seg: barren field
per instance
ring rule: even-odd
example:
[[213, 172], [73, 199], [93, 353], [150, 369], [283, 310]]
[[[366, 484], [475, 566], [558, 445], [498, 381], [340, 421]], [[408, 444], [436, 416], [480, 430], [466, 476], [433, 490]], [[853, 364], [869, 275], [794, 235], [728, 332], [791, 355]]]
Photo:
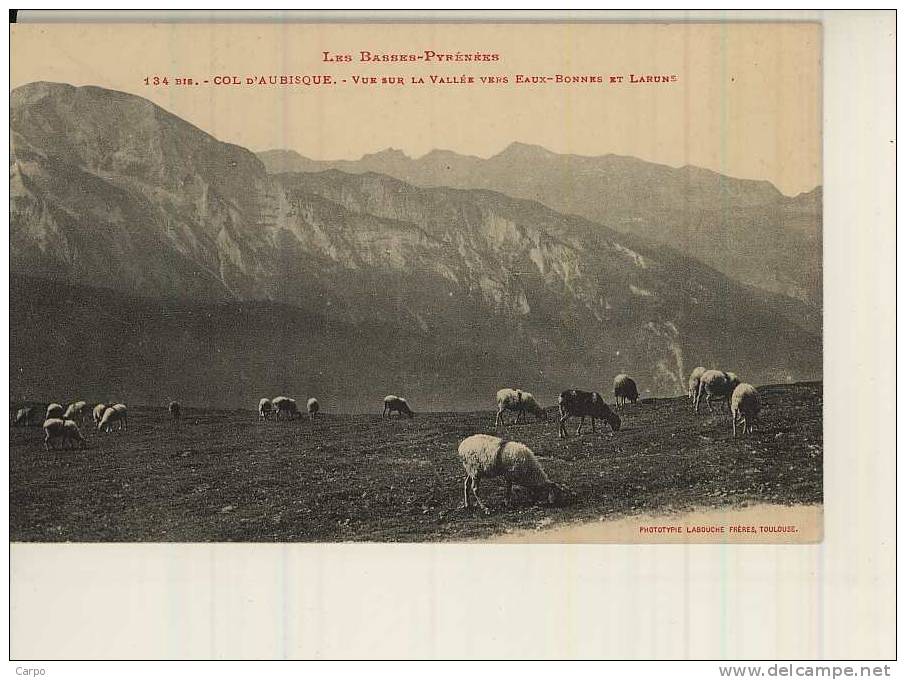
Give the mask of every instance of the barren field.
[[493, 514], [461, 510], [463, 470], [455, 454], [459, 441], [472, 433], [494, 433], [494, 413], [422, 413], [413, 419], [324, 413], [316, 420], [259, 423], [253, 411], [200, 411], [186, 406], [181, 421], [173, 423], [164, 408], [130, 407], [129, 431], [99, 435], [87, 422], [83, 430], [89, 441], [87, 450], [44, 450], [41, 427], [10, 427], [10, 537], [12, 541], [242, 541], [409, 541], [466, 540], [581, 521], [763, 503], [792, 505], [822, 503], [822, 387], [819, 382], [759, 387], [763, 405], [761, 426], [753, 435], [733, 439], [726, 405], [693, 416], [688, 398], [656, 399], [617, 409], [624, 427], [616, 434], [599, 422], [597, 432], [574, 436], [578, 420], [569, 421], [570, 439], [558, 440], [556, 418], [508, 427], [501, 435], [527, 444], [535, 451], [551, 478], [570, 487], [576, 496], [564, 507], [536, 505], [518, 489], [514, 507], [504, 507], [502, 482], [485, 480], [481, 492]]

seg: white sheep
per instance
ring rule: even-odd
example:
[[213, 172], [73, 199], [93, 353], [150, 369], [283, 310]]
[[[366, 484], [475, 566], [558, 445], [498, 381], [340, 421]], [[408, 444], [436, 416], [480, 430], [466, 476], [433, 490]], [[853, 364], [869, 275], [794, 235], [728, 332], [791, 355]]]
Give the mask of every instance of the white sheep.
[[503, 411], [514, 411], [517, 415], [512, 424], [516, 424], [525, 417], [526, 412], [532, 413], [538, 420], [546, 420], [547, 416], [546, 412], [537, 402], [531, 393], [516, 389], [502, 388], [496, 394], [497, 413], [494, 426], [499, 428], [501, 424], [505, 425], [503, 418]]
[[311, 420], [313, 421], [320, 408], [319, 401], [313, 397], [308, 399], [306, 405], [307, 411]]
[[24, 425], [26, 426], [30, 424], [35, 413], [34, 407], [26, 407], [18, 409], [15, 415], [14, 422], [15, 425]]
[[614, 380], [614, 395], [616, 399], [616, 406], [624, 405], [628, 401], [634, 404], [638, 399], [638, 390], [635, 381], [627, 375], [621, 373], [616, 376]]
[[101, 420], [97, 425], [97, 429], [107, 432], [114, 430], [112, 429], [122, 430], [126, 428], [127, 414], [127, 409], [125, 405], [121, 404], [116, 404], [107, 408], [104, 413]]
[[45, 436], [44, 443], [45, 449], [56, 448], [50, 445], [58, 439], [61, 443], [61, 448], [67, 448], [66, 445], [78, 443], [81, 448], [85, 448], [86, 443], [79, 430], [77, 423], [72, 420], [68, 420], [57, 418], [46, 419], [43, 425]]
[[709, 411], [713, 413], [713, 409], [711, 405], [711, 401], [727, 401], [729, 406], [730, 398], [735, 388], [740, 382], [738, 377], [734, 374], [712, 369], [707, 371], [701, 376], [695, 406], [695, 411], [697, 414], [699, 404], [703, 396], [705, 396]]
[[273, 410], [273, 406], [270, 399], [266, 398], [262, 398], [259, 402], [258, 407], [259, 420], [268, 420]]
[[567, 492], [566, 488], [551, 481], [532, 451], [523, 444], [484, 434], [477, 434], [468, 437], [461, 442], [458, 448], [458, 453], [466, 473], [463, 486], [465, 508], [471, 508], [469, 489], [482, 510], [489, 515], [489, 511], [479, 496], [480, 481], [484, 478], [503, 476], [506, 482], [506, 497], [508, 505], [512, 499], [512, 485], [519, 485], [529, 490], [535, 498], [546, 496], [548, 503], [552, 504], [563, 499]]
[[751, 384], [745, 383], [741, 383], [734, 390], [730, 401], [733, 429], [733, 436], [736, 437], [736, 429], [737, 419], [741, 420], [742, 424], [742, 432], [744, 435], [752, 431], [754, 422], [758, 419], [758, 416], [761, 409], [760, 400], [757, 390]]
[[47, 407], [46, 411], [45, 420], [54, 419], [63, 419], [64, 413], [64, 409], [62, 405], [57, 403], [50, 403]]
[[108, 407], [103, 403], [98, 403], [94, 408], [92, 413], [94, 421], [96, 425], [100, 422], [102, 418], [104, 413]]
[[688, 395], [693, 404], [693, 408], [697, 408], [697, 397], [701, 376], [708, 370], [704, 367], [698, 366], [691, 373], [688, 380]]
[[128, 411], [127, 406], [122, 403], [115, 403], [112, 408], [116, 410], [119, 414], [122, 429], [127, 429], [128, 421], [127, 417]]
[[181, 408], [180, 404], [176, 401], [170, 401], [167, 408], [170, 415], [173, 420], [179, 420], [181, 413]]
[[401, 416], [405, 414], [410, 418], [414, 417], [415, 414], [410, 407], [407, 400], [404, 398], [392, 394], [386, 396], [384, 399], [384, 408], [382, 412], [382, 419], [386, 413], [388, 420], [394, 411], [395, 411]]
[[278, 396], [271, 400], [272, 405], [276, 412], [275, 419], [280, 419], [281, 415], [284, 418], [293, 419], [296, 417], [301, 417], [301, 414], [298, 410], [297, 404], [294, 399], [283, 396]]
[[86, 401], [77, 401], [70, 404], [67, 408], [63, 416], [64, 420], [72, 420], [81, 423], [83, 419], [84, 411], [86, 405]]
[[104, 409], [104, 412], [100, 420], [97, 422], [96, 429], [100, 431], [110, 432], [113, 428], [114, 425], [118, 425], [118, 415], [116, 411], [112, 406], [109, 406]]

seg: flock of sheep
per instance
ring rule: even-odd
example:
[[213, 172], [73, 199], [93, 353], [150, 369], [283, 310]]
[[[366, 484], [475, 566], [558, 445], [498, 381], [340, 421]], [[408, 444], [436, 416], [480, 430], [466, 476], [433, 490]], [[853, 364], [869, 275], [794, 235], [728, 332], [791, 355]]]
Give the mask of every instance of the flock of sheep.
[[[537, 499], [546, 499], [549, 504], [558, 503], [571, 493], [568, 488], [551, 480], [532, 451], [524, 444], [485, 434], [477, 434], [464, 439], [457, 449], [466, 473], [463, 484], [464, 508], [470, 508], [472, 496], [485, 514], [489, 512], [479, 495], [480, 480], [484, 478], [504, 477], [507, 503], [511, 502], [513, 484], [525, 488]], [[734, 373], [696, 367], [689, 378], [688, 393], [697, 414], [702, 397], [713, 413], [712, 401], [727, 401], [730, 409], [734, 438], [737, 434], [737, 421], [741, 421], [743, 434], [750, 432], [760, 411], [760, 401], [756, 389], [748, 383], [742, 383]], [[562, 391], [558, 398], [559, 416], [558, 437], [567, 438], [566, 423], [570, 417], [580, 417], [576, 434], [580, 435], [586, 417], [590, 417], [593, 431], [597, 419], [604, 420], [614, 432], [620, 429], [621, 421], [599, 393], [573, 389]], [[517, 412], [515, 424], [528, 412], [540, 419], [546, 419], [546, 412], [529, 392], [509, 388], [498, 391], [495, 426], [503, 425], [503, 412], [508, 411]], [[614, 397], [618, 406], [637, 402], [639, 394], [635, 381], [624, 373], [614, 379]]]
[[[84, 418], [87, 408], [87, 402], [79, 400], [72, 403], [65, 409], [61, 404], [52, 403], [47, 406], [42, 426], [45, 432], [44, 449], [54, 448], [54, 444], [58, 443], [64, 448], [79, 446], [85, 449], [86, 443], [79, 426], [84, 424]], [[101, 403], [92, 408], [92, 417], [97, 429], [106, 432], [126, 429], [128, 421], [128, 410], [125, 404], [119, 403], [108, 405]], [[37, 413], [35, 407], [26, 407], [18, 410], [14, 417], [14, 424], [19, 425], [29, 424]], [[175, 402], [171, 402], [170, 408], [172, 413]], [[176, 410], [178, 416], [178, 404]]]
[[[486, 434], [476, 434], [465, 438], [457, 449], [466, 474], [463, 487], [465, 509], [471, 507], [470, 493], [484, 513], [489, 512], [479, 495], [480, 481], [485, 478], [504, 477], [507, 503], [511, 501], [513, 484], [525, 488], [537, 499], [543, 499], [552, 504], [558, 503], [571, 493], [565, 486], [551, 481], [532, 451], [521, 443]], [[756, 389], [748, 383], [742, 383], [734, 373], [698, 367], [689, 376], [688, 393], [697, 414], [702, 397], [712, 413], [712, 401], [727, 401], [731, 414], [733, 437], [737, 437], [737, 422], [741, 421], [743, 434], [750, 432], [760, 410], [760, 401]], [[566, 422], [573, 416], [581, 419], [575, 434], [580, 435], [586, 418], [590, 418], [593, 433], [597, 419], [606, 422], [614, 432], [619, 431], [622, 422], [600, 393], [571, 389], [561, 392], [558, 399], [559, 415], [558, 437], [567, 438]], [[45, 449], [53, 448], [58, 441], [62, 447], [87, 446], [79, 428], [88, 407], [85, 401], [76, 401], [65, 408], [54, 402], [47, 407], [43, 423]], [[524, 419], [527, 413], [546, 421], [547, 413], [530, 392], [505, 387], [496, 394], [497, 412], [494, 427], [505, 426], [503, 412], [516, 412], [514, 425]], [[92, 408], [92, 417], [98, 431], [107, 432], [127, 429], [127, 406], [121, 403], [109, 405], [101, 403]], [[261, 421], [302, 418], [296, 400], [280, 395], [272, 399], [262, 398], [258, 405], [258, 416]], [[619, 374], [614, 381], [614, 395], [617, 407], [637, 402], [639, 394], [635, 381], [627, 375]], [[382, 417], [389, 417], [394, 413], [412, 418], [415, 414], [405, 399], [392, 394], [384, 398]], [[14, 424], [28, 424], [36, 413], [34, 406], [17, 410]], [[320, 409], [318, 399], [310, 398], [305, 405], [310, 420], [314, 420]], [[181, 411], [179, 403], [172, 400], [167, 407], [172, 419], [179, 419]]]
[[[302, 416], [294, 399], [283, 396], [279, 396], [272, 399], [263, 398], [259, 401], [258, 408], [259, 420], [269, 421], [273, 415], [273, 420], [287, 419], [291, 420]], [[306, 406], [309, 417], [312, 422], [320, 409], [320, 405], [317, 399], [312, 397], [308, 400]]]

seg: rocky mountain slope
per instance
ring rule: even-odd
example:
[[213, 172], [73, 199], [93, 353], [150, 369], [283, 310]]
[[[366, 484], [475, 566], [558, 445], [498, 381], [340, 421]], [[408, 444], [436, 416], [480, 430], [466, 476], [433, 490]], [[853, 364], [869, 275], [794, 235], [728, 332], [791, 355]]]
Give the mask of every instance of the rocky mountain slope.
[[821, 188], [795, 197], [784, 196], [769, 182], [737, 179], [692, 166], [674, 168], [625, 156], [609, 155], [596, 157], [556, 154], [538, 146], [514, 143], [498, 154], [487, 159], [436, 150], [416, 160], [393, 148], [365, 156], [357, 161], [312, 161], [293, 151], [277, 150], [259, 153], [269, 172], [317, 172], [333, 168], [352, 173], [373, 172], [387, 174], [417, 186], [442, 186], [499, 191], [511, 196], [535, 200], [563, 213], [575, 215], [680, 251], [742, 283], [796, 298], [818, 308], [821, 301]]
[[520, 385], [550, 400], [565, 386], [607, 388], [615, 372], [635, 374], [645, 395], [682, 392], [685, 374], [697, 364], [725, 366], [753, 382], [780, 382], [821, 376], [821, 345], [813, 324], [766, 296], [686, 257], [586, 219], [560, 214], [541, 204], [491, 191], [417, 187], [386, 175], [328, 172], [270, 174], [252, 152], [221, 142], [141, 98], [99, 88], [37, 83], [14, 90], [11, 97], [11, 262], [14, 302], [11, 306], [11, 388], [20, 397], [51, 398], [68, 388], [98, 399], [113, 391], [122, 399], [152, 401], [182, 395], [207, 406], [240, 406], [270, 392], [329, 395], [341, 408], [362, 409], [387, 392], [402, 392], [423, 409], [485, 408], [498, 386]]

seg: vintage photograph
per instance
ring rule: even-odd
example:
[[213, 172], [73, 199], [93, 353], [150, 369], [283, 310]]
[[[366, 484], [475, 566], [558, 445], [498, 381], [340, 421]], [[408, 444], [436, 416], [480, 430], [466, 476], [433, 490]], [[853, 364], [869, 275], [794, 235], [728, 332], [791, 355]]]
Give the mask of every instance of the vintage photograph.
[[819, 23], [436, 24], [39, 24], [11, 25], [9, 532], [13, 543], [420, 542], [817, 543], [823, 536], [822, 28]]

